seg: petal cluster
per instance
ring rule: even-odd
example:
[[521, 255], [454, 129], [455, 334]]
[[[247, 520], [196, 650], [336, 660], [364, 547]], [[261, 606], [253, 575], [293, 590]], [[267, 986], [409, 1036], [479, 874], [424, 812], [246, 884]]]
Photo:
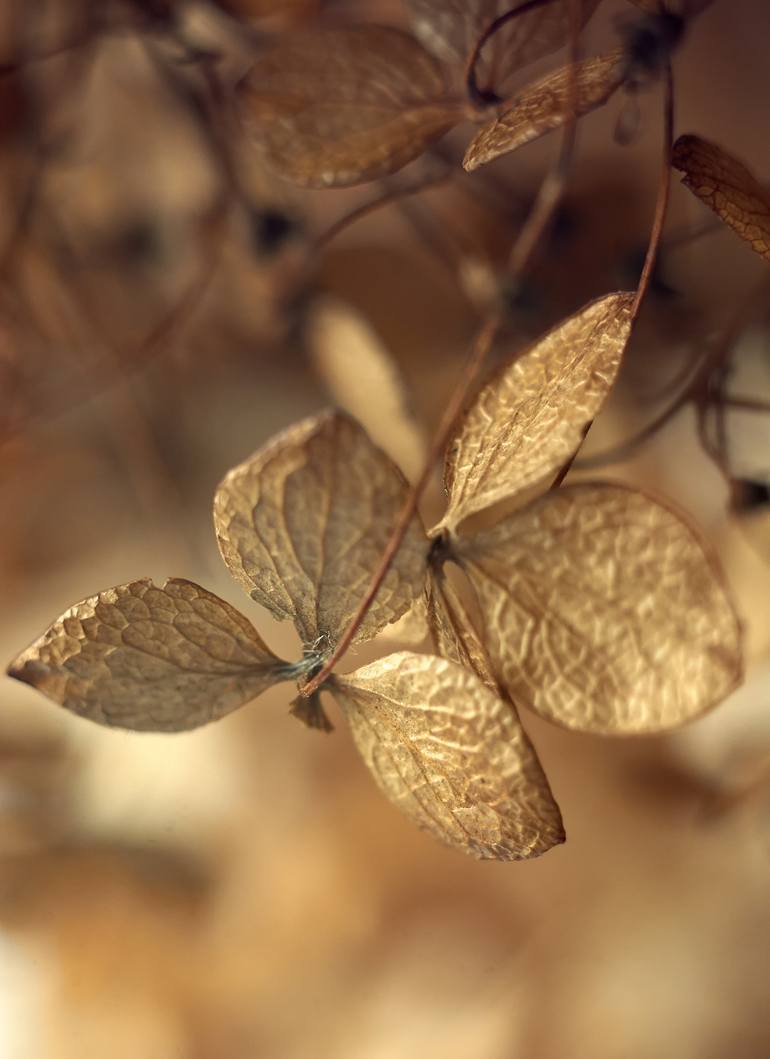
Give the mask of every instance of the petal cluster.
[[[661, 731], [695, 717], [731, 691], [741, 676], [740, 627], [715, 558], [695, 530], [668, 506], [617, 483], [591, 483], [549, 490], [548, 482], [579, 443], [613, 384], [631, 328], [631, 295], [617, 292], [590, 303], [496, 372], [468, 408], [447, 448], [444, 479], [448, 495], [446, 517], [427, 535], [416, 514], [355, 636], [369, 641], [421, 603], [438, 655], [399, 652], [346, 675], [332, 675], [321, 687], [338, 701], [360, 752], [384, 793], [419, 825], [447, 843], [477, 857], [511, 860], [539, 855], [565, 839], [560, 812], [515, 707], [521, 704], [566, 727], [605, 734]], [[408, 498], [409, 485], [400, 470], [349, 414], [328, 411], [292, 426], [227, 475], [214, 496], [214, 521], [221, 554], [235, 580], [277, 619], [292, 621], [303, 643], [303, 657], [291, 663], [274, 656], [245, 617], [200, 586], [174, 578], [158, 589], [148, 578], [99, 593], [71, 608], [10, 666], [10, 672], [73, 712], [105, 725], [174, 732], [216, 720], [281, 681], [295, 680], [301, 692], [291, 711], [312, 727], [329, 729], [320, 697], [300, 694], [346, 633]], [[480, 635], [445, 572], [446, 562], [459, 564], [475, 591], [484, 623]], [[380, 377], [389, 379], [391, 408], [403, 407], [394, 372], [382, 372], [382, 350], [375, 350]], [[474, 532], [470, 519], [484, 510], [493, 527]], [[360, 331], [351, 328], [358, 365], [367, 348]], [[540, 496], [515, 506], [520, 493], [540, 487]], [[506, 513], [494, 520], [499, 501], [506, 501]]]

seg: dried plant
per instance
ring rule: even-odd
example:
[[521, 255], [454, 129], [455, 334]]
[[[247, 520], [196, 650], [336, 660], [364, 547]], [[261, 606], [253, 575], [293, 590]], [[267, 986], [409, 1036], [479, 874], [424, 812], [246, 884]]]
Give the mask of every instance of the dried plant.
[[[468, 120], [483, 124], [480, 137], [495, 135], [498, 142], [508, 122], [519, 141], [495, 151], [510, 150], [565, 123], [569, 114], [566, 68], [507, 100], [502, 94], [513, 72], [565, 45], [569, 38], [571, 4], [532, 0], [512, 10], [500, 0], [476, 0], [469, 4], [446, 4], [425, 0], [411, 0], [409, 7], [418, 40], [394, 28], [366, 25], [288, 35], [256, 61], [242, 89], [242, 113], [268, 165], [285, 178], [308, 187], [335, 187], [356, 184], [391, 174], [419, 155], [454, 126]], [[578, 113], [584, 113], [606, 101], [625, 77], [625, 65], [617, 54], [582, 66], [578, 74]], [[600, 0], [574, 0], [577, 30], [588, 21]], [[523, 122], [529, 127], [526, 137], [519, 130]]]
[[[694, 719], [730, 694], [742, 677], [741, 627], [715, 555], [682, 513], [627, 485], [603, 481], [561, 485], [578, 449], [611, 390], [650, 278], [663, 227], [672, 157], [673, 96], [669, 57], [697, 3], [675, 14], [640, 2], [661, 43], [665, 18], [680, 20], [646, 65], [639, 40], [605, 56], [577, 61], [577, 36], [599, 2], [531, 0], [512, 10], [495, 0], [450, 5], [411, 0], [415, 37], [391, 28], [364, 25], [290, 34], [259, 57], [241, 91], [241, 105], [267, 160], [283, 177], [309, 187], [341, 186], [386, 177], [422, 153], [450, 128], [468, 118], [483, 126], [466, 151], [465, 168], [473, 169], [555, 128], [564, 127], [562, 148], [510, 255], [508, 279], [518, 281], [559, 202], [578, 120], [624, 86], [633, 90], [642, 75], [665, 80], [662, 175], [648, 252], [637, 292], [610, 293], [588, 304], [501, 365], [467, 403], [486, 352], [502, 328], [502, 308], [488, 316], [432, 448], [409, 413], [404, 386], [363, 322], [328, 304], [314, 320], [315, 356], [339, 403], [359, 417], [330, 411], [297, 423], [228, 474], [215, 493], [214, 520], [221, 556], [235, 580], [279, 621], [291, 620], [302, 642], [302, 656], [292, 662], [275, 656], [244, 615], [190, 580], [171, 579], [158, 588], [148, 578], [111, 588], [74, 605], [9, 666], [9, 674], [96, 723], [139, 730], [181, 732], [221, 718], [282, 681], [298, 684], [290, 711], [310, 727], [331, 730], [320, 694], [334, 696], [369, 769], [386, 796], [438, 839], [477, 857], [510, 860], [540, 855], [565, 839], [560, 812], [516, 709], [521, 705], [566, 728], [604, 735], [661, 732]], [[673, 153], [690, 186], [766, 256], [757, 203], [768, 198], [742, 168], [713, 146], [685, 136]], [[437, 654], [398, 652], [344, 675], [335, 669], [350, 645], [374, 639], [409, 614], [423, 616]], [[569, 65], [505, 98], [510, 77], [522, 66], [569, 42]], [[447, 510], [427, 533], [418, 510], [437, 458], [443, 455]], [[444, 568], [459, 566], [481, 618], [478, 628]], [[381, 407], [359, 414], [374, 387]]]
[[[380, 562], [410, 489], [397, 468], [350, 417], [335, 413], [312, 417], [279, 436], [225, 478], [214, 499], [214, 518], [222, 557], [235, 579], [279, 620], [292, 620], [303, 643], [303, 658], [291, 663], [275, 657], [242, 614], [197, 585], [174, 578], [158, 589], [148, 579], [110, 589], [71, 607], [8, 670], [77, 714], [104, 724], [161, 731], [183, 730], [220, 718], [280, 681], [297, 680], [300, 692], [292, 711], [312, 727], [330, 728], [318, 692], [330, 691], [344, 712], [358, 747], [384, 793], [418, 823], [445, 841], [476, 856], [509, 859], [538, 855], [563, 839], [558, 809], [512, 702], [522, 703], [565, 726], [601, 733], [658, 731], [691, 719], [729, 693], [741, 677], [740, 629], [714, 558], [694, 532], [668, 508], [626, 487], [598, 482], [548, 491], [480, 533], [461, 532], [466, 518], [555, 474], [579, 443], [612, 385], [631, 326], [632, 294], [613, 294], [589, 304], [499, 371], [481, 390], [457, 426], [446, 454], [447, 515], [427, 536], [413, 516], [388, 567]], [[440, 658], [402, 651], [344, 676], [327, 672], [346, 642], [364, 642], [398, 619], [423, 592], [427, 593], [429, 622]], [[476, 590], [484, 618], [483, 642], [442, 573], [448, 560], [458, 562]], [[363, 614], [358, 602], [378, 568], [383, 575]]]
[[[703, 450], [716, 465], [730, 488], [732, 509], [737, 512], [748, 512], [767, 506], [767, 483], [735, 476], [730, 465], [724, 414], [729, 408], [763, 414], [770, 413], [770, 404], [753, 396], [727, 392], [733, 348], [758, 305], [766, 302], [768, 280], [764, 279], [740, 302], [723, 330], [703, 343], [682, 387], [657, 416], [634, 437], [609, 452], [581, 461], [584, 467], [601, 465], [622, 457], [656, 434], [685, 407], [692, 406], [695, 411], [698, 436]], [[770, 260], [770, 194], [747, 167], [720, 146], [693, 134], [684, 134], [675, 141], [671, 153], [671, 166], [683, 173], [682, 183], [765, 260]]]
[[761, 256], [770, 261], [770, 193], [743, 164], [719, 146], [694, 135], [679, 136], [674, 148], [672, 161], [675, 168], [683, 172], [683, 183]]
[[[499, 117], [483, 126], [468, 146], [463, 162], [464, 169], [471, 171], [538, 138], [545, 133], [561, 126], [568, 112], [571, 70], [569, 66], [555, 72], [527, 87], [517, 97], [514, 105], [503, 111]], [[575, 68], [576, 92], [575, 111], [581, 117], [605, 103], [625, 81], [625, 53], [619, 49], [607, 55], [585, 60]]]

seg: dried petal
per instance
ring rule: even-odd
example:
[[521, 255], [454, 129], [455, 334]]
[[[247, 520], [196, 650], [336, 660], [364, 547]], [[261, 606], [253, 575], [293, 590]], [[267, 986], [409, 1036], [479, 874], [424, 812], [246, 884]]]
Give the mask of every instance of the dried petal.
[[[220, 551], [233, 576], [257, 602], [268, 608], [279, 620], [292, 619], [304, 643], [324, 653], [333, 646], [354, 613], [378, 564], [409, 489], [404, 477], [386, 455], [374, 446], [357, 422], [339, 413], [328, 413], [305, 420], [286, 431], [226, 476], [214, 500], [214, 519]], [[383, 626], [400, 617], [423, 590], [427, 538], [416, 516], [373, 604], [358, 631], [356, 643], [373, 637]]]
[[393, 28], [359, 26], [292, 34], [258, 59], [243, 88], [243, 114], [270, 166], [287, 179], [304, 186], [321, 187], [353, 185], [395, 172], [463, 118], [462, 104], [451, 98], [443, 67], [412, 38]]
[[[481, 88], [500, 90], [513, 73], [567, 44], [569, 35], [569, 6], [560, 0], [554, 0], [512, 19], [499, 29], [483, 48], [477, 69], [477, 80]], [[517, 6], [509, 0], [406, 0], [412, 16], [414, 31], [424, 45], [442, 60], [455, 64], [464, 64], [484, 31], [500, 16]], [[582, 0], [579, 26], [583, 28], [599, 5], [600, 0]]]
[[[493, 121], [483, 126], [468, 146], [463, 162], [464, 169], [470, 171], [520, 147], [563, 125], [571, 114], [570, 97], [570, 79], [573, 75], [567, 66], [524, 88], [516, 98], [514, 105]], [[574, 112], [579, 117], [604, 104], [624, 81], [625, 61], [621, 49], [607, 55], [588, 59], [577, 64], [575, 68], [575, 97]]]
[[404, 652], [388, 656], [351, 674], [332, 678], [331, 689], [349, 721], [356, 744], [382, 791], [417, 824], [450, 845], [479, 858], [509, 860], [538, 856], [565, 839], [559, 812], [534, 751], [511, 708], [468, 671], [444, 659]]
[[324, 709], [321, 699], [320, 692], [316, 691], [309, 696], [298, 695], [291, 703], [289, 713], [311, 729], [322, 731], [328, 734], [334, 730], [332, 725]]
[[29, 684], [74, 713], [105, 725], [148, 731], [179, 731], [198, 727], [231, 712], [285, 678], [285, 664], [268, 649], [248, 620], [222, 599], [184, 579], [168, 579], [161, 589], [146, 578], [108, 589], [73, 606], [11, 664], [8, 675]]
[[717, 145], [693, 135], [683, 135], [677, 140], [673, 148], [672, 165], [684, 173], [683, 183], [761, 256], [770, 261], [770, 194], [744, 165]]
[[487, 653], [462, 602], [449, 581], [442, 575], [431, 573], [428, 581], [427, 604], [427, 616], [432, 639], [439, 655], [472, 671], [491, 689], [499, 694], [499, 688]]
[[411, 607], [400, 619], [389, 625], [379, 634], [378, 641], [384, 644], [396, 644], [402, 647], [406, 646], [415, 647], [419, 646], [428, 638], [429, 632], [426, 608], [426, 600], [424, 594], [415, 600]]
[[640, 493], [612, 483], [587, 483], [551, 491], [489, 531], [459, 542], [459, 556], [478, 593], [486, 626], [486, 642], [500, 678], [516, 702], [530, 705], [541, 715], [567, 727], [602, 734], [655, 732], [680, 725], [714, 706], [738, 685], [742, 672], [740, 626], [714, 555], [678, 515]]
[[453, 526], [472, 513], [513, 494], [559, 468], [579, 444], [585, 426], [597, 415], [615, 378], [630, 331], [633, 294], [615, 292], [589, 304], [541, 338], [530, 350], [499, 370], [487, 383], [467, 412], [447, 450], [444, 480], [450, 502], [443, 524]]
[[422, 471], [427, 453], [426, 440], [409, 407], [402, 379], [395, 364], [377, 336], [362, 317], [342, 303], [329, 298], [321, 301], [315, 306], [310, 319], [308, 332], [312, 354], [319, 372], [336, 402], [362, 424], [373, 441], [391, 456], [411, 481]]

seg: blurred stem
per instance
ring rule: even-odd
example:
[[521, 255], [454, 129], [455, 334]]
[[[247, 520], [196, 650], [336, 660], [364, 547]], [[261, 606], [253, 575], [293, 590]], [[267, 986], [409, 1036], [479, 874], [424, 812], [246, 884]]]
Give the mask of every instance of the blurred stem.
[[315, 254], [325, 248], [327, 244], [354, 223], [384, 207], [445, 183], [450, 177], [450, 173], [446, 171], [434, 176], [427, 176], [411, 184], [387, 188], [383, 193], [356, 207], [340, 217], [316, 237], [312, 249]]
[[[723, 383], [722, 369], [747, 322], [761, 306], [766, 305], [768, 293], [767, 279], [763, 277], [759, 284], [741, 301], [725, 327], [716, 339], [712, 340], [703, 353], [691, 367], [684, 385], [659, 414], [632, 437], [618, 445], [577, 461], [580, 469], [589, 469], [621, 461], [629, 457], [637, 447], [651, 438], [691, 401], [699, 408], [719, 405], [759, 412], [770, 412], [770, 405], [763, 407], [763, 403], [749, 400], [752, 407], [748, 409], [745, 398], [725, 396], [710, 382], [716, 369]], [[698, 428], [700, 434], [705, 434], [705, 416], [700, 412]], [[707, 443], [703, 446], [719, 466], [720, 462]]]
[[477, 378], [500, 328], [501, 316], [498, 312], [485, 322], [474, 341], [462, 375], [452, 395], [430, 447], [429, 453], [420, 475], [410, 490], [374, 575], [371, 580], [366, 592], [341, 638], [322, 668], [299, 692], [304, 697], [309, 697], [322, 686], [351, 644], [363, 620], [376, 596], [415, 515], [425, 489], [433, 473], [434, 467], [445, 447], [470, 390]]
[[[667, 61], [663, 75], [664, 88], [663, 97], [663, 135], [661, 167], [655, 211], [646, 254], [631, 312], [631, 325], [633, 329], [652, 279], [656, 260], [660, 249], [670, 192], [674, 121], [674, 93], [672, 65]], [[644, 440], [662, 426], [688, 400], [689, 388], [678, 397], [668, 409], [658, 417], [638, 436], [637, 440]], [[556, 475], [550, 488], [558, 488], [571, 470], [594, 421], [592, 418], [586, 426], [578, 446]]]
[[[441, 457], [452, 434], [469, 394], [479, 378], [489, 352], [504, 322], [504, 313], [499, 307], [482, 325], [473, 342], [462, 374], [453, 392], [432, 442], [421, 474], [410, 490], [377, 568], [361, 601], [346, 629], [324, 666], [299, 692], [304, 697], [309, 697], [321, 687], [350, 646], [381, 586], [401, 545], [437, 462]], [[579, 0], [568, 0], [570, 21], [568, 101], [569, 113], [563, 129], [561, 146], [554, 164], [546, 175], [529, 216], [514, 245], [509, 260], [509, 272], [515, 284], [519, 281], [562, 196], [576, 138], [577, 112], [576, 108], [577, 92], [576, 68], [579, 44]]]
[[673, 143], [674, 117], [674, 95], [673, 74], [671, 64], [666, 62], [663, 74], [664, 95], [663, 104], [663, 143], [661, 169], [655, 213], [644, 263], [638, 284], [636, 295], [632, 308], [632, 324], [636, 322], [643, 302], [650, 285], [661, 242], [670, 193], [671, 173], [671, 159]]
[[[476, 42], [467, 60], [465, 70], [465, 82], [467, 95], [474, 105], [488, 106], [491, 102], [501, 102], [501, 99], [488, 91], [483, 91], [478, 87], [477, 68], [481, 53], [484, 47], [493, 36], [510, 21], [547, 4], [554, 0], [525, 0], [527, 1], [495, 18], [486, 28]], [[575, 6], [571, 0], [567, 0], [570, 8], [570, 19]]]

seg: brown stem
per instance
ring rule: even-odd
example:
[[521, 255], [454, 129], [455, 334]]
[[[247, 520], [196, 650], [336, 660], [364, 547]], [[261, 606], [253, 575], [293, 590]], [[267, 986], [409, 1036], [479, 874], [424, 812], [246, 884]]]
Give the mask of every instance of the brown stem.
[[724, 398], [715, 400], [727, 407], [742, 411], [770, 414], [770, 402], [730, 395]]
[[31, 65], [48, 61], [80, 48], [87, 44], [91, 43], [96, 34], [96, 30], [89, 20], [85, 26], [77, 31], [71, 38], [53, 45], [38, 52], [30, 53], [17, 60], [0, 63], [0, 78], [14, 75]]
[[646, 255], [632, 309], [632, 324], [636, 322], [644, 299], [649, 288], [661, 242], [670, 193], [671, 173], [671, 159], [673, 143], [674, 119], [674, 97], [673, 74], [670, 62], [666, 62], [663, 74], [664, 93], [663, 110], [663, 145], [660, 176], [655, 213]]
[[467, 300], [467, 293], [462, 284], [458, 284], [458, 277], [462, 261], [467, 258], [468, 252], [458, 231], [445, 224], [441, 224], [439, 219], [421, 198], [418, 203], [408, 199], [400, 199], [396, 205], [402, 217], [422, 243], [429, 251], [455, 284], [459, 285], [460, 291]]
[[[434, 437], [421, 474], [411, 488], [378, 566], [357, 609], [334, 650], [321, 669], [299, 692], [307, 698], [321, 687], [351, 644], [389, 569], [416, 512], [435, 465], [444, 450], [467, 397], [478, 377], [503, 322], [503, 314], [499, 309], [485, 321], [473, 342], [469, 356]], [[568, 92], [569, 117], [564, 127], [561, 149], [554, 165], [545, 178], [539, 195], [511, 253], [510, 268], [514, 281], [518, 281], [534, 249], [533, 230], [542, 235], [558, 203], [574, 145], [577, 116], [575, 103], [577, 93], [576, 76], [579, 24], [576, 0], [570, 0], [570, 78]]]
[[371, 579], [366, 592], [340, 640], [320, 671], [301, 689], [301, 695], [307, 697], [320, 688], [351, 644], [389, 569], [410, 524], [417, 511], [420, 500], [433, 472], [434, 467], [446, 444], [469, 391], [478, 377], [501, 323], [501, 316], [497, 313], [485, 323], [475, 338], [462, 375], [453, 393], [432, 443], [421, 474], [410, 490], [390, 537], [377, 569]]
[[704, 808], [704, 816], [713, 820], [723, 816], [736, 809], [767, 796], [770, 785], [770, 753], [752, 764], [752, 775], [746, 777], [731, 787], [723, 789], [711, 798]]
[[71, 410], [73, 406], [94, 398], [133, 376], [161, 353], [166, 351], [180, 338], [183, 331], [188, 328], [214, 278], [220, 261], [224, 236], [224, 205], [218, 202], [201, 224], [205, 250], [194, 275], [177, 300], [165, 311], [160, 319], [134, 349], [122, 352], [119, 372], [112, 357], [91, 373], [87, 388], [79, 380], [64, 392], [55, 394], [56, 402], [46, 401], [40, 412], [8, 423], [0, 436], [0, 449], [6, 443], [39, 420], [48, 420]]
[[361, 219], [386, 206], [444, 183], [449, 179], [451, 174], [447, 173], [425, 178], [412, 184], [389, 188], [374, 198], [356, 207], [335, 221], [316, 237], [312, 248], [313, 252], [318, 252], [347, 228]]
[[[622, 461], [637, 447], [653, 436], [689, 402], [691, 395], [691, 384], [688, 383], [684, 390], [656, 417], [631, 438], [612, 448], [591, 456], [585, 457], [578, 461], [577, 465], [580, 470], [584, 470]], [[572, 458], [573, 464], [577, 453]]]
[[[671, 158], [673, 144], [674, 106], [673, 72], [669, 61], [664, 68], [663, 137], [662, 161], [655, 212], [646, 254], [631, 312], [632, 327], [636, 323], [642, 304], [650, 285], [657, 256], [660, 248], [670, 192]], [[687, 402], [689, 387], [669, 407], [638, 435], [635, 441], [644, 440], [658, 429]], [[593, 423], [593, 418], [586, 426], [581, 440], [568, 462], [558, 473], [551, 487], [555, 488], [560, 485], [573, 465]], [[580, 466], [584, 467], [597, 460], [594, 456], [590, 461], [581, 461]], [[616, 450], [601, 455], [603, 459], [612, 458]], [[623, 452], [629, 447], [626, 442], [618, 451]]]
[[[720, 401], [749, 411], [770, 412], [770, 405], [762, 408], [762, 402], [749, 401], [751, 409], [744, 402], [748, 399], [714, 396], [710, 380], [714, 370], [724, 364], [754, 308], [767, 300], [767, 281], [763, 278], [759, 285], [743, 299], [722, 333], [704, 352], [691, 367], [687, 380], [677, 395], [662, 411], [633, 437], [615, 447], [579, 460], [577, 465], [581, 470], [593, 468], [624, 459], [638, 446], [653, 436], [679, 411], [692, 400], [699, 407]], [[719, 464], [719, 459], [715, 458], [705, 433], [703, 416], [699, 415], [698, 431], [708, 454]]]
[[579, 57], [579, 35], [580, 29], [579, 10], [576, 0], [569, 0], [569, 74], [567, 82], [566, 107], [567, 119], [564, 125], [559, 151], [555, 162], [542, 181], [537, 197], [513, 247], [509, 259], [509, 271], [516, 280], [522, 275], [554, 214], [564, 193], [568, 173], [574, 151], [577, 133], [577, 105], [578, 101], [577, 68]]
[[525, 0], [527, 1], [495, 18], [486, 28], [476, 42], [467, 60], [465, 70], [465, 83], [468, 96], [474, 105], [488, 105], [491, 101], [488, 94], [479, 89], [477, 80], [476, 69], [482, 50], [489, 40], [505, 25], [511, 20], [554, 1], [552, 0]]

